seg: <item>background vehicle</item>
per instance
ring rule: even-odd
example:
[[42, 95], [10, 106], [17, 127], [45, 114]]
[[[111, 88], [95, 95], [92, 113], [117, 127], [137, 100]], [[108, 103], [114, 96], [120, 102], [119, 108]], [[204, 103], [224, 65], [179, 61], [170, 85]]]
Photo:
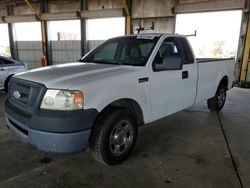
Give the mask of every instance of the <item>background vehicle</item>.
[[137, 35], [114, 38], [105, 42], [82, 58], [81, 62], [61, 65], [38, 69], [15, 75], [10, 82], [10, 90], [6, 104], [6, 117], [9, 128], [23, 141], [34, 145], [43, 151], [64, 153], [84, 149], [89, 146], [93, 155], [99, 162], [110, 165], [119, 163], [126, 159], [132, 150], [136, 140], [138, 127], [189, 107], [200, 101], [208, 100], [208, 106], [211, 111], [219, 111], [223, 108], [226, 98], [226, 90], [232, 87], [234, 59], [209, 59], [196, 60], [187, 39], [183, 36], [167, 34], [155, 34], [153, 35]]
[[8, 89], [8, 83], [11, 77], [12, 76], [17, 73], [19, 73], [27, 70], [27, 66], [23, 62], [16, 60], [15, 60], [11, 58], [3, 56], [0, 55], [0, 89], [4, 89], [7, 93]]

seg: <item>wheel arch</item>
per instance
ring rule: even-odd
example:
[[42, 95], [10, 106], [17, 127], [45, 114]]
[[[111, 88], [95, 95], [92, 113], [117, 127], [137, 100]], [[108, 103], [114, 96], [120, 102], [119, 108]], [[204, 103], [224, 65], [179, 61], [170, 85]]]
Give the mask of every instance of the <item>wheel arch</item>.
[[228, 81], [228, 76], [226, 75], [224, 75], [220, 81], [218, 87], [221, 85], [227, 86], [226, 87], [226, 89], [228, 89], [229, 79]]
[[128, 98], [123, 98], [114, 101], [105, 106], [100, 112], [97, 118], [96, 117], [96, 121], [100, 118], [101, 118], [103, 114], [107, 112], [112, 108], [123, 108], [128, 110], [133, 114], [138, 126], [144, 125], [144, 119], [143, 112], [139, 104], [135, 100]]
[[13, 75], [14, 77], [14, 74], [9, 74], [11, 75], [8, 75], [4, 81], [3, 85], [5, 90], [6, 90], [6, 86], [9, 86], [7, 85], [10, 80]]

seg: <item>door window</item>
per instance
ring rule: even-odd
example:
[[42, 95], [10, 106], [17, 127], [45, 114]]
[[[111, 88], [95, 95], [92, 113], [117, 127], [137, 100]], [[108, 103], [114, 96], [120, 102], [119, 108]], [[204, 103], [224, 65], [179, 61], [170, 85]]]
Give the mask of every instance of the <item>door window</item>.
[[178, 70], [182, 69], [182, 59], [181, 50], [178, 44], [174, 39], [168, 38], [164, 40], [159, 49], [157, 53], [153, 62], [153, 70], [155, 71], [174, 70]]

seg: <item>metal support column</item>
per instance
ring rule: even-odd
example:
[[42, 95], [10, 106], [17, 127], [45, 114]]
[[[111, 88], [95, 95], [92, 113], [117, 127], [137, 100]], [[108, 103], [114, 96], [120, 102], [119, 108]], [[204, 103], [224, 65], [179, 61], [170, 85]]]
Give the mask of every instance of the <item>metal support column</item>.
[[[8, 30], [9, 38], [10, 50], [12, 58], [17, 59], [18, 59], [18, 52], [17, 43], [15, 39], [15, 29], [13, 23], [8, 23]], [[13, 6], [7, 6], [7, 15], [10, 16], [14, 14]]]
[[241, 69], [240, 82], [246, 82], [248, 68], [250, 68], [250, 67], [248, 67], [249, 58], [250, 48], [250, 16], [248, 19], [248, 23], [246, 37], [245, 45], [244, 49], [243, 58], [242, 65]]
[[250, 1], [246, 1], [244, 10], [242, 12], [242, 17], [240, 34], [239, 39], [237, 54], [235, 68], [235, 84], [241, 87], [245, 87], [246, 86], [246, 82], [248, 65], [249, 52], [249, 48], [250, 38], [249, 40], [250, 34], [249, 30], [250, 28], [250, 23], [249, 25], [250, 19]]
[[[41, 20], [41, 27], [42, 39], [42, 43], [43, 55], [41, 61], [45, 60], [44, 65], [52, 65], [52, 57], [50, 43], [48, 39], [48, 30], [47, 21]], [[40, 12], [43, 13], [44, 13], [48, 12], [47, 1], [48, 0], [41, 0], [40, 8]]]
[[41, 59], [41, 65], [44, 66], [50, 65], [52, 64], [50, 51], [48, 50], [49, 48], [48, 41], [47, 22], [42, 20], [40, 14], [40, 13], [45, 13], [47, 12], [47, 0], [41, 0], [40, 5], [40, 12], [39, 14], [38, 10], [31, 5], [33, 4], [30, 4], [29, 0], [24, 0], [31, 10], [33, 12], [34, 12], [41, 22], [41, 26], [42, 40], [42, 47], [43, 53]]
[[[87, 52], [88, 51], [87, 46], [86, 30], [86, 19], [81, 18], [80, 24], [81, 34], [81, 48], [82, 56], [84, 56]], [[81, 10], [88, 10], [88, 0], [80, 0], [80, 4]]]
[[126, 35], [132, 34], [131, 33], [131, 14], [132, 4], [131, 0], [122, 0], [122, 4], [126, 15]]

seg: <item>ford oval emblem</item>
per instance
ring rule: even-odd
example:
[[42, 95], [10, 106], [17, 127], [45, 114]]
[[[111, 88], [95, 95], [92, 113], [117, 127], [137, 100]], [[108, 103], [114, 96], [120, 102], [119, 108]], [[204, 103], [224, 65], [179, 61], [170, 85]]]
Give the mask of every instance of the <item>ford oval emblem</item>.
[[20, 99], [21, 97], [21, 95], [19, 91], [15, 91], [14, 90], [13, 95], [16, 99]]

